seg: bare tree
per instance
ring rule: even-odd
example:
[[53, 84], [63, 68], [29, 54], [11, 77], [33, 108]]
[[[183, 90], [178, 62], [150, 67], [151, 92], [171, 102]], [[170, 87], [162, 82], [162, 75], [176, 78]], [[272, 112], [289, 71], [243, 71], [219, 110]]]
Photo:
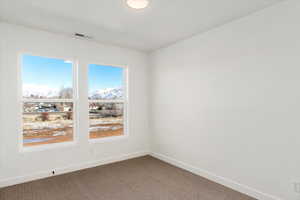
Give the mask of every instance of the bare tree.
[[72, 88], [66, 88], [62, 87], [59, 92], [59, 98], [62, 99], [70, 99], [72, 98], [73, 90]]
[[72, 120], [73, 116], [73, 113], [71, 112], [67, 112], [66, 115], [66, 119], [71, 120]]
[[41, 116], [42, 121], [48, 121], [49, 119], [49, 113], [45, 112], [46, 113], [42, 113]]

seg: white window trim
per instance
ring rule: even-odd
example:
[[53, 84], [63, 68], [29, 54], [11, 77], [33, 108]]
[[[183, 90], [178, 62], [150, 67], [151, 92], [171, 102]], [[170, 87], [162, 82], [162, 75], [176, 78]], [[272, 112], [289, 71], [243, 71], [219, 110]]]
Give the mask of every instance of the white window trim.
[[[124, 131], [123, 135], [119, 136], [114, 136], [99, 138], [95, 138], [91, 139], [90, 137], [90, 133], [89, 128], [88, 130], [88, 135], [87, 133], [88, 140], [90, 144], [103, 143], [108, 142], [125, 139], [129, 137], [129, 85], [129, 69], [128, 65], [117, 64], [113, 64], [109, 63], [109, 64], [101, 62], [88, 62], [86, 68], [87, 66], [87, 71], [88, 73], [89, 71], [89, 65], [94, 64], [92, 65], [107, 66], [122, 68], [123, 70], [123, 86], [122, 84], [123, 90], [123, 95], [124, 95], [122, 100], [93, 100], [87, 99], [88, 101], [88, 108], [87, 108], [89, 111], [89, 103], [123, 103], [123, 131]], [[87, 72], [87, 92], [88, 90], [89, 92], [89, 77]], [[90, 126], [90, 120], [88, 115], [88, 124], [89, 124], [88, 129]]]
[[[19, 115], [20, 123], [18, 132], [19, 132], [18, 142], [19, 146], [19, 152], [23, 153], [25, 152], [42, 151], [55, 148], [74, 146], [78, 143], [78, 133], [77, 135], [78, 127], [78, 60], [73, 58], [60, 56], [42, 55], [26, 51], [18, 52], [17, 73], [18, 71], [18, 84], [19, 92], [18, 90], [19, 104]], [[73, 140], [71, 141], [57, 143], [49, 144], [35, 145], [27, 147], [23, 147], [23, 104], [30, 102], [60, 102], [64, 103], [69, 102], [73, 103]], [[23, 62], [22, 61], [23, 55], [39, 56], [41, 57], [57, 59], [68, 60], [72, 62], [72, 77], [73, 99], [23, 99], [23, 88], [22, 73], [23, 65], [22, 67]]]

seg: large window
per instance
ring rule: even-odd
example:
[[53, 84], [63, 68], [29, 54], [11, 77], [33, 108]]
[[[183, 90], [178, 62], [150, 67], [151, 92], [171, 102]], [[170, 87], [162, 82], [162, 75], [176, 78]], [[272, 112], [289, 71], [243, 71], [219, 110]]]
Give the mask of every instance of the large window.
[[89, 121], [90, 125], [89, 130], [89, 135], [90, 139], [104, 138], [108, 137], [117, 136], [121, 136], [125, 134], [126, 119], [125, 115], [126, 107], [126, 86], [125, 81], [126, 76], [125, 69], [120, 67], [98, 65], [90, 64], [89, 67]]
[[73, 65], [71, 61], [23, 54], [22, 57], [22, 89], [23, 121], [23, 146], [31, 146], [65, 142], [72, 141], [74, 137], [73, 133], [74, 107], [73, 71]]

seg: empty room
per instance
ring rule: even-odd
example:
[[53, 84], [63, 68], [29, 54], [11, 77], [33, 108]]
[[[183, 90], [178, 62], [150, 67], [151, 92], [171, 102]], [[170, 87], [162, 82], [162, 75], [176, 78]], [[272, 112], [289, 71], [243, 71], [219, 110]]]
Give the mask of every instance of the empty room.
[[0, 200], [300, 200], [300, 0], [50, 0], [0, 0]]

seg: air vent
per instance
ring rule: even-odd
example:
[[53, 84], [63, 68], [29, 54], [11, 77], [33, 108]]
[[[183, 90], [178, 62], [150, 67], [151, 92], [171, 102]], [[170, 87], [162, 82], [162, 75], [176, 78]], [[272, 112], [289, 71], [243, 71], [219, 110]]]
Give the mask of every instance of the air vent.
[[74, 36], [79, 38], [88, 39], [92, 39], [92, 37], [81, 33], [74, 33]]

